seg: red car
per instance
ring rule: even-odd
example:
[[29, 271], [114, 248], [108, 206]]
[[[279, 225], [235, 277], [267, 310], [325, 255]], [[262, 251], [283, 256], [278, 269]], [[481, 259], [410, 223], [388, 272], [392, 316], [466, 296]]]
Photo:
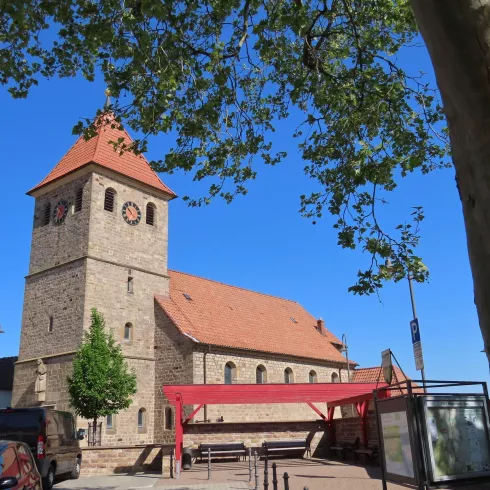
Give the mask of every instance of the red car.
[[12, 489], [13, 490], [42, 490], [41, 478], [28, 445], [22, 442], [8, 441], [4, 441], [0, 440], [0, 490]]

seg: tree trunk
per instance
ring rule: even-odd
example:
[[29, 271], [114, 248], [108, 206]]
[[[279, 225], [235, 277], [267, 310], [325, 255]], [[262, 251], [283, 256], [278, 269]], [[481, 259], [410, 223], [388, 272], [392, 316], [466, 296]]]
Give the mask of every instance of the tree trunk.
[[490, 360], [490, 149], [490, 0], [410, 0], [419, 28], [427, 46], [434, 68], [449, 128], [453, 162], [456, 172], [456, 180], [462, 205], [467, 238], [468, 250], [474, 285], [474, 297], [487, 356]]

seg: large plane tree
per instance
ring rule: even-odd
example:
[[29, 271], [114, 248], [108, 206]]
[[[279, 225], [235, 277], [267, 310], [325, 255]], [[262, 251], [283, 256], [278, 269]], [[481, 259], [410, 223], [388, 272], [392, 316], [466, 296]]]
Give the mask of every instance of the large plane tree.
[[[255, 178], [259, 163], [275, 165], [287, 156], [271, 147], [270, 135], [283, 118], [297, 121], [294, 133], [301, 158], [297, 162], [314, 181], [313, 191], [300, 196], [300, 212], [314, 221], [326, 213], [333, 214], [340, 246], [365, 250], [369, 259], [351, 289], [356, 294], [373, 293], [388, 279], [400, 280], [410, 274], [418, 281], [425, 280], [429, 272], [415, 252], [423, 210], [414, 203], [411, 219], [400, 215], [398, 227], [386, 228], [378, 212], [401, 178], [413, 171], [426, 173], [453, 163], [464, 216], [478, 313], [485, 344], [490, 346], [490, 180], [488, 173], [490, 90], [490, 0], [158, 0], [22, 0], [10, 2], [0, 0], [0, 80], [14, 97], [26, 97], [39, 78], [84, 76], [88, 81], [102, 75], [112, 95], [112, 109], [118, 121], [143, 135], [131, 149], [118, 140], [113, 145], [121, 151], [146, 151], [148, 136], [171, 132], [177, 135], [173, 149], [152, 164], [157, 171], [171, 172], [182, 169], [209, 183], [207, 195], [186, 197], [190, 205], [200, 206], [219, 196], [228, 202], [247, 191], [247, 181]], [[400, 61], [405, 50], [420, 42], [419, 30], [430, 52], [439, 91], [418, 72], [408, 72]], [[75, 131], [93, 135], [94, 123], [90, 119], [77, 123]]]

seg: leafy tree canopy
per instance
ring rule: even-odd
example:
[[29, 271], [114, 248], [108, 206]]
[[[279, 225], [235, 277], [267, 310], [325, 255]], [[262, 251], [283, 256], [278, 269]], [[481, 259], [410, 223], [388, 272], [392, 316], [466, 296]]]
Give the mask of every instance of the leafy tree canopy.
[[[178, 135], [173, 149], [160, 160], [151, 163], [156, 171], [172, 172], [181, 169], [209, 182], [208, 195], [186, 199], [193, 207], [205, 204], [218, 195], [229, 203], [236, 195], [247, 193], [247, 182], [256, 177], [257, 160], [273, 166], [287, 156], [273, 150], [269, 137], [279, 120], [291, 117], [299, 122], [294, 133], [306, 172], [316, 183], [315, 191], [301, 196], [300, 212], [314, 221], [327, 211], [336, 217], [339, 244], [347, 249], [359, 247], [371, 256], [369, 267], [358, 273], [358, 280], [351, 290], [359, 294], [372, 293], [387, 279], [401, 280], [409, 272], [420, 282], [428, 276], [427, 269], [414, 251], [419, 239], [419, 225], [423, 218], [422, 208], [415, 207], [410, 220], [401, 222], [395, 229], [385, 229], [377, 211], [399, 178], [417, 169], [425, 173], [445, 165], [448, 143], [445, 130], [441, 128], [442, 112], [434, 90], [425, 83], [421, 74], [407, 74], [398, 63], [399, 51], [417, 41], [417, 30], [408, 0], [191, 0], [187, 1], [117, 0], [27, 0], [3, 3], [0, 12], [0, 80], [15, 97], [25, 97], [40, 77], [71, 77], [81, 74], [90, 81], [100, 71], [115, 100], [111, 108], [119, 121], [144, 135], [130, 150], [138, 152], [147, 150], [147, 136], [172, 132]], [[74, 131], [89, 137], [94, 134], [94, 122], [79, 122]], [[121, 140], [113, 144], [122, 151], [129, 150]], [[384, 264], [389, 257], [393, 266], [388, 269]]]
[[71, 406], [75, 409], [76, 414], [93, 421], [95, 425], [98, 418], [116, 413], [129, 407], [132, 402], [131, 396], [137, 392], [135, 374], [129, 370], [120, 346], [116, 344], [112, 334], [108, 334], [104, 331], [105, 325], [103, 316], [96, 309], [92, 309], [91, 316], [91, 326], [75, 356], [73, 363], [73, 375], [68, 377], [68, 388]]

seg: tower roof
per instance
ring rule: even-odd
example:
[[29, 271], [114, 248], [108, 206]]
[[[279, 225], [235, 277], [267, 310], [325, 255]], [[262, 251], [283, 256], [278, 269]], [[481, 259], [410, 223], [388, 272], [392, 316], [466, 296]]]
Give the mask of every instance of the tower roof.
[[121, 137], [124, 144], [131, 145], [132, 139], [124, 129], [119, 129], [119, 123], [115, 121], [113, 114], [107, 114], [101, 117], [101, 122], [97, 129], [97, 135], [88, 140], [81, 136], [47, 176], [47, 177], [27, 193], [30, 194], [46, 185], [59, 179], [89, 164], [96, 164], [133, 179], [166, 193], [172, 197], [176, 197], [174, 192], [166, 186], [152, 169], [143, 154], [137, 155], [130, 151], [126, 151], [121, 154], [109, 142], [117, 142]]

